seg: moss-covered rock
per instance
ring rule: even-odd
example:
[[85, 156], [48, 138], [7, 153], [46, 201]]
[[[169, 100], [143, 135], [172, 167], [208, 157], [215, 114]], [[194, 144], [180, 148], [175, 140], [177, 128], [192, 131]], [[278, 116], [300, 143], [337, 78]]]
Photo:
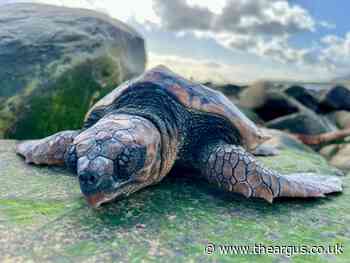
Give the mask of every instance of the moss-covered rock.
[[[105, 206], [101, 210], [95, 211], [88, 207], [80, 194], [78, 182], [65, 169], [28, 166], [14, 153], [15, 141], [0, 141], [0, 261], [20, 262], [24, 261], [81, 262], [138, 262], [142, 259], [146, 262], [298, 262], [348, 262], [350, 255], [350, 195], [345, 188], [345, 193], [316, 200], [281, 200], [271, 205], [260, 200], [250, 200], [217, 190], [204, 182], [187, 177], [170, 176], [158, 185], [134, 194], [128, 198]], [[280, 156], [259, 158], [266, 164], [282, 172], [305, 171], [333, 175], [338, 172], [328, 165], [323, 158], [286, 136], [281, 136], [271, 144], [279, 147]], [[206, 255], [205, 248], [209, 242], [217, 246], [221, 244], [244, 245], [291, 245], [324, 246], [340, 244], [344, 245], [344, 253], [340, 255], [296, 255], [292, 257], [285, 255], [222, 255], [217, 251], [211, 255]], [[350, 177], [344, 177], [345, 187], [350, 184]]]
[[20, 139], [44, 137], [54, 132], [66, 129], [74, 129], [81, 126], [84, 115], [92, 104], [123, 81], [141, 73], [145, 67], [146, 59], [144, 41], [142, 37], [132, 29], [120, 22], [105, 15], [93, 11], [35, 4], [13, 4], [2, 6], [0, 12], [0, 123], [0, 138], [6, 137]]

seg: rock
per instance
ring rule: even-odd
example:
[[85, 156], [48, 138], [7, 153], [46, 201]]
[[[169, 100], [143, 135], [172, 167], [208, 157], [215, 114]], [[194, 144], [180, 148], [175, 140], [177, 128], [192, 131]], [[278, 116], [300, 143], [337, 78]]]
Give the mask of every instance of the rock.
[[338, 126], [342, 129], [350, 128], [350, 112], [348, 111], [339, 111], [335, 112], [335, 119]]
[[273, 147], [269, 145], [263, 144], [265, 145], [261, 145], [257, 146], [257, 148], [252, 151], [253, 155], [258, 156], [275, 156], [279, 154], [279, 153], [278, 149]]
[[262, 146], [266, 146], [274, 148], [279, 151], [284, 150], [292, 149], [293, 150], [297, 150], [310, 153], [315, 153], [312, 148], [302, 143], [289, 134], [279, 130], [273, 129], [269, 129], [263, 128], [264, 133], [269, 134], [273, 137], [262, 144], [260, 145]]
[[19, 138], [36, 138], [43, 137], [60, 130], [79, 128], [86, 112], [92, 104], [123, 81], [143, 72], [146, 60], [144, 40], [138, 33], [123, 23], [98, 12], [39, 4], [11, 4], [1, 6], [0, 13], [0, 87], [0, 137]]
[[350, 111], [350, 89], [344, 85], [338, 85], [334, 87], [333, 87], [327, 91], [322, 100], [322, 102], [323, 108], [327, 109], [330, 111], [339, 110], [343, 110]]
[[332, 144], [322, 147], [319, 151], [319, 153], [328, 160], [329, 160], [335, 156], [337, 154], [341, 147], [341, 145], [337, 144]]
[[266, 97], [268, 93], [272, 90], [275, 90], [277, 85], [271, 82], [263, 81], [259, 81], [255, 83], [254, 83], [247, 88], [242, 91], [239, 97], [241, 102], [243, 106], [253, 109], [256, 109], [262, 107], [265, 103]]
[[292, 97], [308, 108], [315, 112], [320, 112], [320, 102], [315, 94], [312, 93], [312, 91], [302, 86], [298, 85], [292, 85], [284, 90], [284, 91], [287, 95]]
[[345, 171], [349, 171], [350, 169], [350, 144], [345, 144], [338, 146], [338, 150], [334, 156], [330, 159], [330, 164], [334, 165], [336, 167]]
[[309, 135], [314, 135], [323, 133], [330, 132], [337, 130], [334, 124], [332, 123], [326, 118], [322, 116], [318, 116], [310, 111], [303, 111], [305, 112], [288, 115], [278, 118], [266, 123], [266, 125], [268, 128], [284, 130], [294, 133]]
[[299, 106], [292, 100], [283, 94], [282, 94], [278, 92], [271, 91], [266, 97], [265, 103], [262, 107], [255, 109], [257, 113], [263, 120], [268, 121], [281, 117], [295, 113], [299, 112], [300, 110]]
[[276, 87], [271, 85], [267, 82], [259, 82], [244, 90], [240, 95], [240, 102], [243, 106], [251, 109], [255, 111], [262, 120], [268, 121], [300, 111], [300, 107], [296, 100], [290, 98], [284, 94], [278, 86]]
[[[286, 85], [268, 82], [257, 82], [241, 92], [240, 95], [240, 103], [244, 106], [255, 111], [262, 120], [267, 121], [276, 121], [277, 118], [285, 117], [288, 119], [301, 115], [310, 117], [314, 113], [322, 115], [328, 115], [337, 110], [345, 110], [350, 109], [350, 90], [344, 86], [336, 86], [324, 85], [320, 88], [297, 85]], [[293, 116], [287, 118], [291, 113]], [[326, 122], [331, 122], [329, 118]]]
[[[202, 181], [184, 176], [180, 177], [170, 176], [156, 186], [148, 188], [111, 204], [104, 206], [99, 210], [93, 210], [87, 206], [79, 190], [79, 183], [63, 169], [55, 168], [27, 166], [14, 152], [15, 141], [0, 141], [0, 262], [129, 262], [138, 258], [146, 261], [213, 262], [230, 261], [231, 256], [217, 253], [209, 256], [204, 254], [206, 243], [247, 245], [262, 244], [269, 245], [272, 236], [287, 245], [302, 244], [308, 239], [317, 244], [335, 244], [340, 242], [345, 247], [350, 247], [350, 194], [346, 190], [350, 182], [350, 177], [344, 177], [345, 190], [344, 194], [330, 196], [323, 199], [301, 199], [277, 201], [272, 205], [260, 200], [247, 200], [243, 197], [222, 192]], [[283, 173], [300, 172], [312, 172], [328, 175], [334, 175], [338, 172], [327, 164], [322, 157], [281, 132], [276, 132], [281, 136], [274, 136], [281, 152], [278, 156], [258, 158], [261, 162]], [[329, 262], [329, 255], [323, 254], [307, 255], [305, 262]], [[259, 260], [270, 262], [282, 262], [287, 256], [279, 255], [259, 255]], [[234, 255], [238, 261], [255, 262], [257, 257], [248, 255]], [[345, 253], [332, 257], [332, 262], [347, 262], [349, 254]], [[139, 229], [140, 224], [144, 225]]]

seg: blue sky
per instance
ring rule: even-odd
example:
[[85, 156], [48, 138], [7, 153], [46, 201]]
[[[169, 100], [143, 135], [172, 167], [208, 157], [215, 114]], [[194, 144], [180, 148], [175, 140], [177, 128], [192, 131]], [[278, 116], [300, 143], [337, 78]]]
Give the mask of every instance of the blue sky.
[[[290, 79], [316, 81], [325, 81], [340, 76], [350, 74], [350, 19], [348, 13], [350, 9], [350, 1], [346, 0], [195, 0], [50, 0], [29, 0], [29, 2], [38, 2], [75, 7], [81, 7], [99, 10], [132, 25], [145, 37], [149, 56], [149, 67], [159, 64], [165, 64], [181, 74], [201, 80], [206, 80], [230, 82], [250, 82], [260, 79]], [[11, 2], [24, 2], [19, 0], [0, 0], [0, 3]]]
[[[344, 0], [335, 0], [331, 1], [319, 0], [293, 0], [289, 2], [299, 4], [308, 10], [312, 16], [318, 20], [322, 20], [327, 21], [336, 25], [336, 28], [333, 30], [338, 34], [343, 35], [350, 30], [350, 19], [349, 15], [350, 5], [350, 1]], [[324, 29], [322, 33], [327, 33]]]
[[321, 28], [318, 31], [311, 35], [307, 34], [300, 35], [298, 38], [298, 44], [304, 46], [308, 44], [308, 41], [316, 40], [330, 33], [338, 35], [343, 36], [350, 31], [350, 19], [348, 10], [350, 10], [350, 1], [346, 0], [336, 0], [332, 1], [316, 0], [293, 0], [289, 2], [298, 4], [307, 9], [310, 13], [315, 19], [328, 22], [336, 26], [333, 29]]

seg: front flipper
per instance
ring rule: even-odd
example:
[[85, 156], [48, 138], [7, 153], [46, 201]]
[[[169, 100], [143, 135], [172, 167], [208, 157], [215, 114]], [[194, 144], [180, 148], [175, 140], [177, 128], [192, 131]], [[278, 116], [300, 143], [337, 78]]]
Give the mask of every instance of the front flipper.
[[199, 157], [199, 167], [202, 174], [208, 181], [228, 191], [242, 194], [248, 198], [253, 197], [262, 198], [271, 203], [275, 198], [282, 197], [298, 197], [302, 198], [313, 197], [322, 197], [330, 193], [342, 191], [342, 183], [340, 179], [336, 177], [305, 174], [283, 175], [269, 169], [264, 168], [250, 153], [246, 152], [243, 148], [232, 145], [221, 143], [210, 145], [201, 150]]
[[25, 158], [26, 163], [33, 163], [37, 165], [43, 164], [50, 165], [65, 165], [64, 156], [67, 150], [69, 145], [73, 142], [74, 138], [80, 133], [77, 131], [62, 131], [46, 138], [38, 140], [25, 141], [17, 145], [16, 150], [17, 153]]

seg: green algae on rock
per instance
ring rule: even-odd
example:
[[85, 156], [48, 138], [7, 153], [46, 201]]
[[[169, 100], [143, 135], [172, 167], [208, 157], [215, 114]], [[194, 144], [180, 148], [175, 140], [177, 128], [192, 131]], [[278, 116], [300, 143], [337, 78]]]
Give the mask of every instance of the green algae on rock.
[[[90, 209], [80, 195], [78, 181], [62, 168], [33, 167], [28, 168], [14, 152], [15, 141], [0, 141], [0, 261], [31, 261], [68, 262], [84, 261], [91, 262], [128, 262], [132, 261], [157, 262], [240, 262], [336, 262], [347, 262], [350, 255], [346, 248], [350, 246], [350, 195], [346, 193], [315, 200], [280, 200], [271, 205], [259, 200], [250, 200], [217, 190], [205, 183], [186, 176], [171, 176], [156, 187], [152, 187], [97, 210]], [[328, 166], [325, 160], [310, 149], [286, 136], [279, 136], [273, 144], [279, 147], [280, 155], [272, 157], [259, 157], [260, 161], [281, 172], [299, 171], [320, 173], [332, 175], [339, 173], [332, 167]], [[256, 244], [275, 245], [334, 245], [339, 243], [346, 247], [342, 255], [297, 255], [290, 257], [283, 255], [221, 255], [217, 253], [210, 255], [205, 254], [205, 246], [210, 242], [215, 244], [252, 245]], [[349, 177], [344, 177], [345, 188], [350, 184]]]
[[146, 61], [144, 41], [140, 35], [128, 26], [103, 14], [93, 11], [37, 4], [9, 4], [1, 7], [0, 14], [1, 25], [0, 32], [0, 56], [1, 60], [0, 71], [0, 137], [21, 139], [43, 137], [59, 130], [80, 126], [85, 113], [92, 104], [123, 81], [143, 72]]

